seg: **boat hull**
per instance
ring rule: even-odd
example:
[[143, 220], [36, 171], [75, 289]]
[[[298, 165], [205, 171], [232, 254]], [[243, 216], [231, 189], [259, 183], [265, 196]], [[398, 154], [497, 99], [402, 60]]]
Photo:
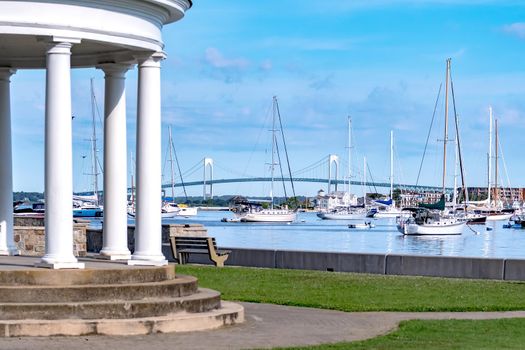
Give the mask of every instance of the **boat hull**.
[[375, 218], [388, 218], [405, 217], [409, 217], [410, 215], [410, 213], [403, 212], [399, 211], [383, 211], [385, 212], [378, 211], [372, 216]]
[[513, 213], [503, 213], [505, 214], [500, 214], [488, 215], [486, 219], [486, 221], [494, 221], [509, 220], [513, 215]]
[[397, 226], [399, 232], [405, 235], [461, 235], [466, 224], [466, 222], [457, 222], [455, 223], [446, 224], [440, 223], [426, 224], [420, 225], [413, 223], [409, 223], [401, 224]]
[[104, 210], [96, 208], [98, 209], [73, 209], [73, 217], [103, 217], [103, 211]]
[[295, 221], [296, 217], [296, 213], [284, 213], [262, 212], [257, 213], [247, 213], [238, 219], [242, 222], [273, 222], [286, 223]]
[[321, 212], [316, 214], [318, 217], [324, 220], [358, 220], [365, 219], [366, 217], [366, 212], [354, 213], [327, 213]]

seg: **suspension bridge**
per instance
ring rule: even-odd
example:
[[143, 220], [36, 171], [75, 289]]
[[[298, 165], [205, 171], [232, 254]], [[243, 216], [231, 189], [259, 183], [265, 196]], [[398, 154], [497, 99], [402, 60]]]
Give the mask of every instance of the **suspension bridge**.
[[[271, 182], [273, 178], [265, 176], [256, 176], [240, 172], [236, 170], [228, 168], [219, 164], [212, 158], [207, 157], [200, 160], [187, 170], [176, 175], [175, 179], [174, 187], [179, 189], [189, 187], [201, 186], [204, 199], [213, 197], [214, 188], [216, 185], [240, 183]], [[340, 158], [336, 155], [332, 154], [319, 160], [304, 168], [292, 173], [292, 177], [276, 176], [275, 181], [283, 181], [288, 183], [292, 180], [297, 183], [318, 183], [327, 185], [326, 192], [336, 189], [339, 185], [343, 186], [348, 184], [348, 179], [343, 179], [339, 178], [341, 162]], [[433, 186], [404, 184], [402, 183], [394, 183], [392, 188], [407, 191], [423, 192], [428, 191], [442, 191], [441, 187]], [[350, 184], [356, 186], [366, 186], [370, 189], [381, 188], [390, 188], [390, 182], [382, 182], [374, 181], [372, 177], [370, 180], [351, 180]], [[161, 188], [165, 190], [172, 187], [171, 182], [167, 184], [164, 180]], [[221, 178], [216, 178], [214, 175], [215, 168], [221, 171]], [[447, 192], [452, 192], [452, 188], [446, 188]], [[88, 194], [93, 192], [85, 192], [78, 195]]]
[[[181, 175], [179, 180], [173, 186], [177, 188], [184, 187], [203, 186], [203, 195], [204, 199], [213, 197], [213, 186], [223, 184], [259, 182], [271, 182], [273, 178], [242, 174], [235, 170], [229, 169], [219, 164], [211, 158], [204, 158]], [[340, 158], [336, 155], [329, 155], [300, 170], [292, 173], [292, 178], [280, 176], [273, 179], [276, 181], [295, 182], [319, 183], [328, 185], [327, 192], [331, 191], [333, 185], [335, 190], [339, 184], [343, 186], [348, 184], [348, 179], [340, 179], [339, 176], [341, 163]], [[398, 183], [394, 183], [392, 188], [407, 191], [415, 191], [419, 192], [430, 191], [442, 191], [441, 187], [421, 185], [414, 185]], [[372, 180], [351, 180], [349, 184], [359, 186], [366, 186], [369, 188], [388, 188], [391, 186], [390, 182], [379, 182]], [[214, 168], [218, 168], [224, 172], [230, 174], [230, 177], [218, 178], [214, 178]], [[202, 178], [197, 180], [183, 181], [183, 179], [193, 178], [200, 173]], [[171, 183], [165, 183], [161, 186], [164, 189], [172, 187]], [[452, 188], [447, 188], [448, 193], [452, 191]]]

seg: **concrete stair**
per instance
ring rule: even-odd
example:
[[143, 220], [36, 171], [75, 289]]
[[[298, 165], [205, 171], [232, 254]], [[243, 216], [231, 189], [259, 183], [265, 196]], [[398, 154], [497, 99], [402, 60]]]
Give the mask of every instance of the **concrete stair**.
[[[198, 287], [197, 278], [190, 276], [176, 275], [174, 265], [162, 267], [131, 267], [121, 264], [102, 263], [92, 259], [87, 259], [85, 270], [50, 270], [31, 268], [0, 268], [0, 336], [38, 336], [104, 334], [119, 335], [142, 334], [210, 329], [242, 322], [244, 318], [244, 311], [241, 305], [221, 301], [219, 292]], [[17, 257], [8, 257], [13, 260]]]

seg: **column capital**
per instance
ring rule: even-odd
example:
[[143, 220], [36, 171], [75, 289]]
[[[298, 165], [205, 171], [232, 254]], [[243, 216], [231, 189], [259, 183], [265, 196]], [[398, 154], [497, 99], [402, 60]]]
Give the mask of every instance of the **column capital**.
[[76, 38], [56, 36], [52, 36], [48, 37], [41, 37], [37, 40], [47, 43], [47, 47], [46, 54], [64, 54], [71, 55], [71, 48], [74, 44], [78, 44], [81, 42], [81, 38]]
[[139, 53], [134, 56], [137, 61], [138, 61], [139, 67], [147, 67], [160, 68], [160, 62], [165, 59], [167, 58], [167, 56], [165, 52], [161, 51], [157, 52], [147, 52]]
[[0, 81], [5, 81], [10, 82], [10, 77], [14, 74], [16, 73], [16, 69], [14, 69], [10, 67], [0, 67]]
[[96, 66], [97, 69], [101, 69], [105, 74], [106, 77], [108, 77], [124, 79], [125, 77], [126, 72], [134, 67], [134, 65], [132, 64], [120, 63], [103, 63]]

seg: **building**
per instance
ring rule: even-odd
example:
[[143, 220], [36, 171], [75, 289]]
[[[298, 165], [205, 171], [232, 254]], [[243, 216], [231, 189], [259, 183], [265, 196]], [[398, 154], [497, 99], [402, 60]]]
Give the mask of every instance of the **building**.
[[316, 199], [316, 206], [317, 210], [328, 210], [332, 209], [336, 207], [343, 207], [354, 206], [358, 204], [357, 196], [344, 191], [334, 191], [327, 194], [321, 188], [318, 192]]
[[[83, 268], [73, 254], [72, 198], [73, 194], [71, 82], [71, 69], [96, 68], [105, 73], [104, 121], [104, 198], [103, 247], [100, 253], [103, 257], [113, 260], [127, 260], [129, 264], [150, 265], [162, 265], [168, 263], [162, 253], [161, 229], [161, 62], [166, 58], [162, 36], [163, 26], [180, 20], [191, 6], [191, 0], [116, 0], [94, 1], [82, 0], [72, 1], [60, 0], [18, 1], [0, 1], [0, 250], [0, 254], [16, 254], [13, 238], [11, 114], [10, 103], [10, 85], [16, 83], [16, 71], [24, 69], [42, 69], [46, 70], [45, 139], [45, 215], [46, 251], [38, 266], [52, 268]], [[127, 167], [125, 81], [127, 71], [138, 68], [137, 102], [136, 167], [136, 217], [135, 250], [132, 255], [127, 246]]]

